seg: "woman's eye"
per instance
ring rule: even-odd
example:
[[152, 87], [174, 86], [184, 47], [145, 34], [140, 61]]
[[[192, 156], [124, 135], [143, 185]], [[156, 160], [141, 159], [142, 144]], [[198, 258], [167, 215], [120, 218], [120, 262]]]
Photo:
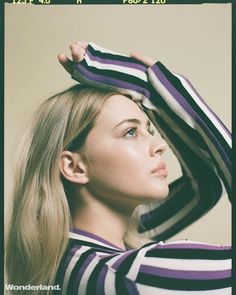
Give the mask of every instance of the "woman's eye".
[[137, 135], [137, 127], [132, 127], [134, 128], [130, 128], [126, 133], [125, 136], [130, 137], [136, 137]]

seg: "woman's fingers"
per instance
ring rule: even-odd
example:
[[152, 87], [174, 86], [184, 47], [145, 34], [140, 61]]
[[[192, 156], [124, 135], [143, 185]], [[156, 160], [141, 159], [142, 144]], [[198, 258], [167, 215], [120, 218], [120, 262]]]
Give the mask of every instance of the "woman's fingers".
[[58, 59], [60, 63], [69, 74], [72, 74], [73, 70], [73, 63], [77, 63], [82, 61], [84, 59], [86, 50], [88, 46], [88, 42], [84, 41], [77, 41], [70, 45], [72, 60], [71, 60], [67, 57], [65, 55], [61, 54], [58, 55]]
[[147, 66], [148, 66], [148, 67], [153, 65], [154, 63], [155, 65], [155, 61], [152, 58], [140, 55], [139, 53], [135, 52], [131, 52], [130, 55], [131, 57], [140, 61]]
[[84, 41], [77, 41], [70, 45], [70, 47], [72, 58], [74, 62], [81, 62], [83, 59], [85, 55], [85, 52], [88, 46], [88, 42]]
[[[62, 54], [58, 55], [58, 59], [60, 63], [68, 73], [72, 74], [73, 70], [73, 63], [78, 63], [82, 61], [84, 59], [86, 50], [88, 46], [88, 42], [84, 41], [77, 41], [70, 45], [72, 60], [69, 59], [69, 58]], [[133, 58], [141, 62], [147, 66], [151, 66], [155, 63], [153, 59], [149, 57], [145, 56], [142, 55], [136, 52], [131, 52], [130, 55]]]
[[73, 63], [69, 58], [62, 54], [59, 54], [58, 57], [58, 59], [60, 63], [69, 74], [72, 74], [73, 70]]
[[85, 49], [86, 48], [82, 47], [76, 43], [75, 43], [71, 45], [70, 48], [73, 61], [74, 62], [80, 62], [84, 59], [85, 53]]
[[83, 49], [87, 49], [88, 45], [88, 42], [86, 41], [78, 41], [74, 43], [76, 44], [80, 47], [85, 48]]

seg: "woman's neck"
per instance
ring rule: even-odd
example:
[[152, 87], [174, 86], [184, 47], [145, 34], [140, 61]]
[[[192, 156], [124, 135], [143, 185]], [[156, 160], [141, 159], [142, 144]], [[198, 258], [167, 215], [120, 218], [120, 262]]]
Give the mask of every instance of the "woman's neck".
[[76, 202], [73, 203], [72, 214], [73, 227], [81, 229], [97, 235], [119, 247], [125, 250], [125, 246], [123, 241], [123, 237], [126, 230], [129, 218], [133, 210], [117, 210], [92, 196], [86, 191], [80, 192], [79, 197], [75, 197]]

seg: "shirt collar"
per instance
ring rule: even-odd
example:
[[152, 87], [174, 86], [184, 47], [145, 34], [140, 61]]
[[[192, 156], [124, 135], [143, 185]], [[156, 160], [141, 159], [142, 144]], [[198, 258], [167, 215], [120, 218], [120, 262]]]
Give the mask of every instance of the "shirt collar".
[[97, 235], [84, 230], [82, 230], [78, 228], [71, 228], [69, 234], [69, 238], [71, 238], [88, 242], [97, 244], [101, 246], [107, 247], [121, 251], [125, 251], [125, 250], [118, 246], [104, 239]]

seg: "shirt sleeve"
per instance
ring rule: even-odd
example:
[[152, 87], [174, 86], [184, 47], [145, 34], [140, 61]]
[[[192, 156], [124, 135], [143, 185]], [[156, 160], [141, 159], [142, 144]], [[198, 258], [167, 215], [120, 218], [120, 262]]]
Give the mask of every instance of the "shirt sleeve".
[[110, 254], [105, 253], [104, 249], [100, 252], [86, 246], [82, 246], [72, 250], [67, 258], [66, 270], [65, 272], [60, 295], [75, 294], [86, 295], [90, 294], [99, 295], [129, 295], [133, 294], [148, 295], [157, 294], [166, 295], [187, 294], [222, 295], [231, 294], [231, 248], [224, 246], [215, 246], [187, 241], [178, 241], [176, 242], [147, 244], [138, 250], [131, 250], [126, 252]]
[[182, 176], [170, 184], [170, 192], [167, 198], [160, 202], [155, 202], [140, 206], [135, 211], [130, 224], [135, 225], [131, 229], [137, 236], [158, 241], [166, 240], [202, 216], [212, 208], [226, 191], [231, 201], [231, 135], [225, 126], [204, 101], [186, 78], [181, 75], [173, 73], [166, 68], [162, 63], [158, 62], [149, 68], [134, 59], [100, 47], [90, 42], [84, 58], [82, 62], [75, 64], [72, 77], [83, 84], [114, 90], [129, 96], [142, 107], [175, 154], [181, 166]]

